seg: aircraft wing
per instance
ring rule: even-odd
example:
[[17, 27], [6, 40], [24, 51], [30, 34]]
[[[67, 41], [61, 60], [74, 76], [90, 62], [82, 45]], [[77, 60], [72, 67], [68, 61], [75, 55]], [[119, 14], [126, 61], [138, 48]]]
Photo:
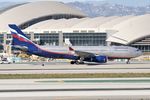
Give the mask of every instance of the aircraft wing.
[[73, 51], [76, 52], [74, 53], [81, 57], [86, 58], [95, 56], [96, 54], [91, 53], [82, 51], [78, 51], [77, 50]]
[[94, 57], [96, 54], [88, 52], [81, 51], [77, 50], [72, 49], [74, 48], [69, 47], [69, 50], [72, 51], [77, 55], [83, 58]]

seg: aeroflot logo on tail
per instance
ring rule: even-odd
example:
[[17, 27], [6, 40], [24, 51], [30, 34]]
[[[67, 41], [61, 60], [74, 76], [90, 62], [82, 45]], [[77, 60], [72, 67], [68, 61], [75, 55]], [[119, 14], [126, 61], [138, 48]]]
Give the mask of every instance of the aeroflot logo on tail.
[[20, 41], [32, 43], [31, 42], [29, 39], [22, 35], [17, 33], [17, 32], [14, 31], [16, 30], [11, 30], [11, 31], [13, 38], [15, 38], [19, 40]]

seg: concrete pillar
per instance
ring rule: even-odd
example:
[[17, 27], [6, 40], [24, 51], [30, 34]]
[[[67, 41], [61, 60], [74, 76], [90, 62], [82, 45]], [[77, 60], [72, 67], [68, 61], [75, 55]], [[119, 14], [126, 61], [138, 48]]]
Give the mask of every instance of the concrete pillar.
[[59, 34], [59, 46], [63, 46], [63, 33], [61, 31]]
[[3, 37], [4, 35], [3, 39], [4, 39], [3, 43], [4, 49], [3, 47], [5, 53], [7, 49], [6, 45], [7, 37], [7, 33], [1, 33], [4, 34]]
[[111, 42], [107, 41], [105, 42], [107, 42], [107, 46], [111, 46]]
[[34, 32], [31, 32], [29, 33], [31, 37], [31, 41], [34, 41]]

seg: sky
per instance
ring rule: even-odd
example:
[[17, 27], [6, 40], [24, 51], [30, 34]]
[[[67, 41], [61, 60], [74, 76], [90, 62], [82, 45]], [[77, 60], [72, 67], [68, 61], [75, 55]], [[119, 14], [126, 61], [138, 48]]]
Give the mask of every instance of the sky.
[[85, 2], [92, 1], [90, 2], [95, 1], [106, 1], [110, 3], [115, 3], [125, 5], [129, 6], [127, 5], [132, 6], [141, 6], [150, 5], [150, 0], [0, 0], [0, 2], [7, 2], [5, 1], [12, 2], [21, 2], [34, 1], [57, 1], [70, 2], [77, 1], [82, 2], [84, 2], [87, 1]]

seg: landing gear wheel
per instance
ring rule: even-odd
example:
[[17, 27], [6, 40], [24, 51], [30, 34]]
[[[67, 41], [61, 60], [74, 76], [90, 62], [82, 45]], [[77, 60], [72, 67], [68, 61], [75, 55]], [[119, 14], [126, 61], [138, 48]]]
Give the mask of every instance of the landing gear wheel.
[[84, 62], [75, 61], [71, 61], [70, 64], [78, 64], [76, 65], [80, 64], [84, 64]]
[[130, 64], [130, 59], [128, 59], [126, 63], [129, 64]]
[[75, 61], [71, 61], [70, 64], [75, 64], [77, 62]]

